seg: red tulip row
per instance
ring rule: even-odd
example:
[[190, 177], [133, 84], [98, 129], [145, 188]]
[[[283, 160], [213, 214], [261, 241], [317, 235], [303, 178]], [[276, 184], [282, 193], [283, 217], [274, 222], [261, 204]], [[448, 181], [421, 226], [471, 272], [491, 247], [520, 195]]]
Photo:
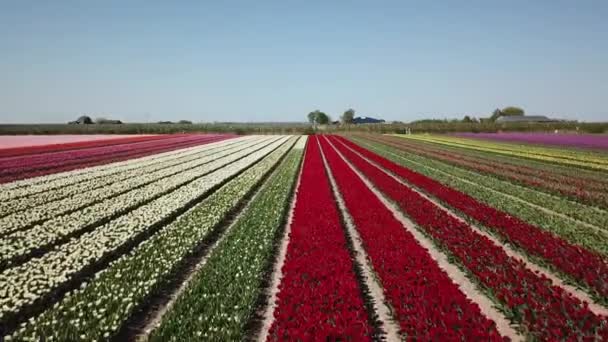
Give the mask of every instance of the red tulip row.
[[461, 192], [446, 186], [428, 177], [413, 171], [375, 154], [341, 137], [340, 140], [374, 162], [474, 219], [532, 255], [543, 258], [558, 269], [574, 278], [583, 280], [587, 285], [601, 296], [608, 297], [608, 264], [601, 256], [579, 246], [574, 245], [542, 229], [487, 205]]
[[308, 144], [298, 191], [285, 262], [282, 268], [283, 277], [280, 283], [273, 323], [269, 333], [269, 340], [294, 340], [298, 341], [317, 340], [354, 340], [361, 341], [370, 340], [373, 330], [363, 301], [337, 208], [334, 200], [316, 139], [312, 138]]
[[[521, 261], [508, 256], [503, 249], [487, 238], [475, 232], [470, 225], [458, 220], [436, 205], [408, 187], [403, 185], [340, 143], [341, 138], [331, 138], [336, 146], [376, 187], [399, 205], [401, 209], [443, 248], [449, 251], [475, 278], [484, 287], [508, 310], [509, 317], [523, 326], [523, 330], [538, 339], [544, 340], [567, 339], [608, 339], [608, 322], [606, 317], [596, 315], [588, 309], [586, 304], [573, 297], [560, 287], [553, 286], [550, 280], [527, 269]], [[396, 171], [397, 167], [385, 163], [377, 156], [349, 142], [345, 142], [370, 157]], [[448, 188], [445, 193], [451, 193]], [[585, 268], [583, 263], [580, 268]]]
[[0, 162], [0, 183], [4, 183], [22, 179], [40, 176], [82, 168], [111, 163], [145, 156], [194, 146], [223, 140], [230, 137], [229, 135], [190, 135], [159, 140], [128, 144], [54, 153], [34, 156], [26, 156], [22, 158], [11, 158]]
[[340, 157], [325, 139], [321, 139], [324, 152], [343, 198], [374, 269], [383, 287], [385, 296], [391, 303], [402, 333], [409, 338], [425, 340], [502, 340], [496, 329], [495, 323], [484, 316], [477, 305], [466, 297], [431, 257], [427, 250], [418, 244], [413, 235], [409, 233], [345, 162]]
[[59, 143], [43, 145], [31, 146], [24, 146], [0, 149], [0, 158], [15, 157], [38, 154], [49, 153], [80, 149], [115, 145], [138, 142], [165, 139], [169, 136], [166, 135], [147, 135], [143, 136], [138, 136], [114, 138], [110, 137], [107, 139]]
[[608, 206], [608, 197], [606, 193], [608, 189], [608, 183], [592, 179], [560, 174], [541, 169], [519, 165], [510, 165], [504, 162], [500, 163], [486, 158], [475, 157], [450, 151], [446, 151], [417, 142], [409, 142], [402, 138], [378, 137], [366, 136], [367, 139], [435, 159], [457, 166], [492, 175], [546, 191], [561, 194], [591, 205]]

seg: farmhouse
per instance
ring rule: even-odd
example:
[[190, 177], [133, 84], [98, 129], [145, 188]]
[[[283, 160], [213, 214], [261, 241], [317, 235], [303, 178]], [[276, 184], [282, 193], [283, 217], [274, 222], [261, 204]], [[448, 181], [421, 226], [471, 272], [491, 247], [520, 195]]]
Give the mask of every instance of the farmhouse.
[[88, 116], [82, 116], [77, 119], [78, 120], [72, 121], [70, 121], [69, 124], [93, 124], [93, 120]]
[[354, 124], [359, 124], [378, 123], [384, 123], [385, 121], [386, 120], [367, 117], [355, 117], [352, 122]]
[[100, 124], [122, 124], [122, 122], [121, 120], [103, 119], [101, 120], [97, 120], [97, 123]]
[[529, 123], [550, 122], [554, 122], [558, 120], [552, 119], [551, 119], [545, 116], [541, 116], [537, 115], [538, 116], [501, 116], [494, 121], [497, 123]]

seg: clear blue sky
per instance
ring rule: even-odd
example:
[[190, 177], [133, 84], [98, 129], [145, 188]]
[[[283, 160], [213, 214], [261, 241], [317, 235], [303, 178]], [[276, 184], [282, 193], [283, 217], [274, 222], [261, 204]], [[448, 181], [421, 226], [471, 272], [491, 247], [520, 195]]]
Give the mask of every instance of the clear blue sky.
[[310, 110], [320, 109], [335, 117], [350, 106], [360, 114], [405, 121], [428, 117], [485, 116], [499, 106], [520, 105], [529, 113], [608, 122], [608, 1], [342, 1], [193, 1], [189, 2], [151, 1], [1, 1], [0, 6], [0, 122], [65, 122], [84, 112], [129, 121], [149, 121], [187, 119], [198, 121], [303, 121]]

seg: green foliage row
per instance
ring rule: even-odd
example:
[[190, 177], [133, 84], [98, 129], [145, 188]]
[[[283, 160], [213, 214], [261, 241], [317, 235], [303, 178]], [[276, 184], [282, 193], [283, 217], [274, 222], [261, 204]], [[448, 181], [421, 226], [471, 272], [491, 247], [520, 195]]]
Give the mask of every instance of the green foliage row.
[[265, 269], [270, 265], [274, 243], [285, 216], [289, 203], [289, 199], [302, 154], [302, 150], [293, 150], [278, 171], [270, 177], [265, 186], [216, 248], [205, 265], [197, 275], [184, 294], [180, 297], [171, 311], [164, 318], [160, 327], [153, 333], [152, 341], [192, 341], [197, 340], [220, 341], [235, 341], [244, 340], [245, 326], [254, 315], [257, 301], [261, 293]]

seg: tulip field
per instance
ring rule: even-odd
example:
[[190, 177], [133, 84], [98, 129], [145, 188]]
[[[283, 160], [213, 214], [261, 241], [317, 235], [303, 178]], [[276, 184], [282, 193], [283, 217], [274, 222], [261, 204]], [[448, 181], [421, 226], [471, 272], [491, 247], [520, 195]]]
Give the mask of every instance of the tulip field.
[[270, 135], [190, 134], [125, 136], [55, 136], [27, 141], [28, 137], [0, 138], [0, 341], [401, 341], [405, 340], [464, 341], [608, 341], [608, 153], [596, 139], [543, 137], [472, 137], [468, 135], [386, 135], [357, 133], [346, 135]]

